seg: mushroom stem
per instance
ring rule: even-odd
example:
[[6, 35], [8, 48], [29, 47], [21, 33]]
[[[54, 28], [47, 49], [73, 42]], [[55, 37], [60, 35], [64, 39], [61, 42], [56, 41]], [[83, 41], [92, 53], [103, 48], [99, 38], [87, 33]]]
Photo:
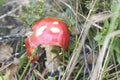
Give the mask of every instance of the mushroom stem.
[[54, 53], [51, 51], [57, 47], [50, 45], [44, 45], [41, 47], [44, 47], [46, 51], [46, 56], [47, 60], [45, 64], [46, 64], [46, 67], [49, 72], [52, 73], [56, 72], [58, 70], [59, 64], [57, 56], [58, 55]]

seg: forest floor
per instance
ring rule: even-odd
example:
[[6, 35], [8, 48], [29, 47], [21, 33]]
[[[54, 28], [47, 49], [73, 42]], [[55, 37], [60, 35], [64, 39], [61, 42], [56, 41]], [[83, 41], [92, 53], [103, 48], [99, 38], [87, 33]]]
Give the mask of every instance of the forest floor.
[[[0, 0], [0, 80], [120, 80], [120, 29], [119, 31], [120, 25], [120, 1], [118, 0]], [[70, 37], [70, 41], [68, 47], [66, 51], [62, 51], [62, 49], [57, 49], [57, 53], [58, 52], [63, 54], [57, 54], [57, 59], [59, 59], [58, 65], [59, 64], [60, 69], [56, 72], [54, 76], [51, 76], [51, 72], [47, 69], [46, 62], [46, 56], [44, 53], [48, 52], [40, 46], [38, 46], [38, 50], [37, 48], [35, 55], [37, 55], [38, 59], [36, 62], [31, 63], [32, 58], [28, 59], [28, 54], [26, 49], [25, 40], [27, 38], [33, 33], [32, 27], [35, 22], [42, 19], [46, 18], [47, 17], [53, 17], [61, 19], [61, 20], [67, 24], [67, 27], [69, 31]], [[31, 57], [34, 58], [34, 55]], [[52, 71], [53, 67], [51, 67]], [[49, 36], [48, 39], [49, 41]]]

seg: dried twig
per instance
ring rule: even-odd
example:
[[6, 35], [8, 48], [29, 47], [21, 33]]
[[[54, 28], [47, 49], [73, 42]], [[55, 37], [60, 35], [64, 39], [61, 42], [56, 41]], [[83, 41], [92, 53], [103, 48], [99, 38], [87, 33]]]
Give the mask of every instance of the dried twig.
[[22, 7], [20, 6], [18, 6], [18, 7], [10, 11], [5, 14], [4, 13], [1, 17], [0, 15], [0, 19], [1, 19], [13, 13]]

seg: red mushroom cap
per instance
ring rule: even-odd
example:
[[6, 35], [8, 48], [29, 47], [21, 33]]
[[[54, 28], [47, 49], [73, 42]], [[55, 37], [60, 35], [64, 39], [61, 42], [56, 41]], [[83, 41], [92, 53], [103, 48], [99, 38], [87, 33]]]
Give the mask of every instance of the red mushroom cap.
[[28, 56], [32, 56], [31, 55], [34, 49], [35, 48], [39, 45], [41, 44], [52, 45], [60, 46], [61, 47], [65, 50], [67, 49], [69, 43], [70, 37], [69, 32], [67, 26], [62, 20], [55, 18], [45, 18], [41, 20], [39, 20], [32, 26], [33, 32], [33, 34], [26, 39], [25, 42], [26, 47], [28, 54]]
[[[31, 57], [33, 52], [34, 52], [35, 47], [30, 46], [31, 44], [29, 42], [29, 38], [25, 39], [25, 44], [27, 52], [28, 58], [30, 58]], [[38, 60], [37, 56], [35, 56], [37, 55], [33, 56], [33, 58], [31, 62], [34, 62]]]

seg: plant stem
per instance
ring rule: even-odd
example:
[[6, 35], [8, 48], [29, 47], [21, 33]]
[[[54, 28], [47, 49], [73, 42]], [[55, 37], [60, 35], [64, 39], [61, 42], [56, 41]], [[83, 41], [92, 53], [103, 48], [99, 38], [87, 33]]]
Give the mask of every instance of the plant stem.
[[57, 54], [53, 53], [52, 51], [55, 47], [51, 45], [43, 45], [44, 49], [45, 47], [46, 52], [46, 56], [47, 60], [46, 63], [46, 68], [47, 68], [49, 72], [53, 73], [58, 70], [59, 64], [57, 57], [56, 59]]

